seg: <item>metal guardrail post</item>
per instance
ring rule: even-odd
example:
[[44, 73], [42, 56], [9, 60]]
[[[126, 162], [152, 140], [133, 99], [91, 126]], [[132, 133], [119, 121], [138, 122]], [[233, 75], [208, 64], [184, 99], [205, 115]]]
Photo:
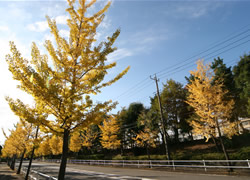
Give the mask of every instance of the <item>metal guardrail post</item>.
[[174, 160], [172, 160], [173, 170], [175, 170], [175, 167]]
[[152, 168], [152, 161], [150, 159], [150, 168]]
[[124, 166], [124, 159], [123, 161], [123, 168]]
[[247, 160], [248, 166], [250, 169], [250, 163], [248, 159]]
[[204, 167], [206, 173], [207, 170], [205, 160], [203, 160], [203, 163]]
[[138, 169], [139, 167], [139, 159], [138, 161]]

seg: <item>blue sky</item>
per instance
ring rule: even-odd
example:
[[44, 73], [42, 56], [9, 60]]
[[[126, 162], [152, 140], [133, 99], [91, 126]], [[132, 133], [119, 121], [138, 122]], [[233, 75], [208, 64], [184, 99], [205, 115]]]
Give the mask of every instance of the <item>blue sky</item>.
[[[149, 96], [153, 96], [155, 92], [155, 83], [148, 77], [156, 72], [160, 79], [160, 89], [165, 81], [171, 78], [177, 81], [185, 84], [184, 76], [188, 76], [190, 70], [195, 69], [195, 62], [199, 59], [204, 58], [206, 62], [211, 62], [214, 57], [220, 56], [230, 66], [234, 65], [242, 54], [250, 52], [250, 1], [246, 0], [230, 1], [224, 0], [198, 1], [138, 0], [113, 0], [112, 5], [108, 11], [103, 22], [98, 29], [97, 38], [103, 40], [118, 28], [121, 28], [121, 33], [114, 45], [119, 49], [108, 57], [108, 62], [117, 61], [117, 67], [111, 70], [107, 78], [111, 78], [129, 65], [132, 67], [126, 76], [118, 82], [110, 87], [105, 88], [101, 94], [94, 97], [97, 101], [102, 101], [110, 99], [117, 100], [119, 104], [114, 112], [120, 110], [122, 106], [127, 106], [133, 102], [143, 102], [145, 106], [149, 106]], [[0, 127], [6, 130], [13, 127], [13, 125], [18, 119], [9, 109], [8, 104], [4, 101], [4, 96], [8, 96], [22, 99], [24, 102], [32, 104], [32, 98], [27, 95], [16, 88], [17, 83], [12, 78], [5, 61], [5, 56], [9, 51], [8, 41], [14, 41], [23, 56], [29, 58], [31, 42], [36, 42], [44, 53], [46, 53], [42, 46], [45, 39], [53, 39], [50, 34], [46, 22], [45, 15], [48, 15], [56, 20], [61, 34], [66, 37], [68, 33], [66, 24], [67, 14], [65, 11], [67, 4], [65, 0], [50, 1], [38, 1], [34, 0], [28, 1], [8, 1], [0, 0], [0, 71], [1, 75], [0, 102]], [[99, 1], [90, 9], [89, 14], [95, 12], [103, 6], [107, 1]], [[5, 139], [0, 131], [0, 145]]]

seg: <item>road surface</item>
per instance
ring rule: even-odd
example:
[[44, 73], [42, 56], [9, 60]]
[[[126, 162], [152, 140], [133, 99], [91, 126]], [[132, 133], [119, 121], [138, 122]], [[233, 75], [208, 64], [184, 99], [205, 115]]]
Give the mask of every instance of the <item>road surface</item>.
[[[76, 164], [67, 164], [65, 180], [70, 180], [109, 180], [113, 179], [128, 180], [250, 180], [249, 176], [238, 176], [218, 175], [214, 175], [198, 173], [190, 173], [172, 172], [152, 170], [146, 170], [134, 168], [120, 168], [106, 167], [92, 166]], [[32, 165], [32, 169], [47, 175], [57, 178], [57, 174], [59, 170], [59, 163], [50, 163], [33, 161]], [[26, 161], [23, 165], [27, 167], [28, 163]], [[45, 178], [38, 178], [41, 179], [47, 179]]]

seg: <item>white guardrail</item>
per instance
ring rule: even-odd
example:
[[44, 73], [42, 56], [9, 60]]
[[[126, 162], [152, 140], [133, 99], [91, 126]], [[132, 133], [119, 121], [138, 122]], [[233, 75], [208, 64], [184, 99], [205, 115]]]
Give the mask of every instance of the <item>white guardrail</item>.
[[[179, 168], [183, 167], [184, 168], [203, 168], [206, 172], [208, 168], [221, 169], [250, 169], [250, 160], [228, 160], [230, 161], [224, 160], [169, 160], [171, 161], [165, 160], [87, 160], [69, 159], [66, 163], [79, 164], [89, 165], [110, 166], [129, 167], [146, 168], [144, 167], [153, 168], [171, 168], [174, 170], [179, 167]], [[57, 178], [47, 175], [37, 171], [31, 169], [30, 171], [29, 178], [32, 180], [38, 180], [42, 177], [51, 180], [57, 180]], [[51, 159], [47, 160], [37, 160], [40, 161], [47, 162], [60, 163], [61, 159]], [[27, 167], [22, 167], [21, 171], [25, 176], [27, 169]], [[16, 165], [16, 169], [18, 165], [18, 163], [17, 162]], [[228, 165], [230, 162], [230, 166]]]
[[[110, 166], [131, 167], [144, 168], [146, 167], [153, 168], [155, 167], [162, 168], [166, 167], [171, 168], [174, 170], [179, 167], [188, 168], [203, 168], [206, 172], [208, 168], [235, 169], [250, 169], [250, 160], [228, 160], [230, 161], [224, 160], [169, 160], [171, 161], [165, 160], [86, 160], [70, 159], [69, 158], [68, 163], [76, 164], [93, 165]], [[54, 159], [52, 160], [43, 160], [46, 162], [53, 162], [58, 163], [61, 161], [58, 159]], [[229, 165], [230, 162], [230, 167]]]

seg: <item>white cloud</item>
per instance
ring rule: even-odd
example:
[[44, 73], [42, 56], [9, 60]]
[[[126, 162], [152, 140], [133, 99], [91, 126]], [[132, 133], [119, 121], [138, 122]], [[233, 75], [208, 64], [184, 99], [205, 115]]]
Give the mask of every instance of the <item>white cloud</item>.
[[58, 15], [55, 19], [57, 24], [63, 24], [63, 25], [67, 24], [67, 19], [69, 19], [69, 16], [63, 15], [59, 16]]
[[[46, 21], [39, 21], [37, 22], [36, 22], [32, 24], [28, 24], [27, 29], [31, 31], [39, 32], [43, 32], [49, 29], [48, 22]], [[58, 16], [53, 19], [55, 19], [57, 24], [60, 24], [65, 25], [67, 23], [67, 19], [70, 17], [63, 15], [59, 16]]]
[[134, 32], [131, 36], [126, 38], [126, 40], [121, 41], [120, 44], [122, 46], [126, 46], [128, 43], [132, 49], [133, 48], [134, 53], [136, 49], [137, 52], [142, 52], [144, 48], [144, 52], [147, 51], [153, 47], [158, 44], [162, 41], [165, 41], [174, 36], [174, 34], [169, 32], [168, 29], [164, 28], [150, 28], [143, 31]]
[[59, 33], [62, 37], [67, 38], [69, 38], [70, 32], [67, 30], [62, 29], [62, 30], [59, 31]]
[[208, 7], [203, 5], [198, 7], [197, 6], [193, 6], [187, 5], [189, 6], [180, 6], [176, 8], [176, 13], [181, 16], [185, 17], [194, 18], [198, 18], [206, 14], [208, 10], [207, 8]]
[[39, 32], [43, 32], [49, 29], [47, 21], [38, 21], [40, 22], [36, 22], [32, 24], [30, 24], [27, 26], [28, 30], [33, 31]]
[[99, 26], [100, 28], [107, 29], [111, 26], [111, 20], [112, 19], [108, 18], [108, 16], [105, 16], [105, 17]]
[[9, 30], [8, 26], [3, 25], [5, 26], [0, 26], [0, 31], [8, 31]]
[[145, 54], [150, 53], [152, 49], [163, 41], [167, 41], [170, 37], [168, 36], [174, 36], [174, 34], [169, 32], [166, 28], [159, 28], [157, 29], [151, 28], [148, 29], [143, 31], [139, 31], [134, 33], [130, 36], [125, 38], [127, 39], [122, 41], [118, 42], [118, 47], [125, 47], [127, 48], [122, 48], [109, 55], [108, 56], [108, 61], [111, 62], [119, 60], [125, 58], [125, 57], [134, 56], [138, 54], [144, 53]]
[[107, 56], [108, 62], [112, 62], [117, 61], [126, 57], [134, 55], [133, 54], [133, 52], [128, 49], [124, 48], [120, 49], [119, 49], [112, 53]]
[[49, 40], [53, 42], [54, 40], [54, 36], [51, 34], [45, 34], [42, 42], [43, 44], [45, 40]]
[[198, 18], [208, 15], [213, 11], [220, 7], [221, 7], [221, 2], [209, 1], [188, 1], [184, 2], [179, 2], [174, 4], [168, 8], [166, 9], [164, 13], [172, 17], [177, 18], [195, 19]]

